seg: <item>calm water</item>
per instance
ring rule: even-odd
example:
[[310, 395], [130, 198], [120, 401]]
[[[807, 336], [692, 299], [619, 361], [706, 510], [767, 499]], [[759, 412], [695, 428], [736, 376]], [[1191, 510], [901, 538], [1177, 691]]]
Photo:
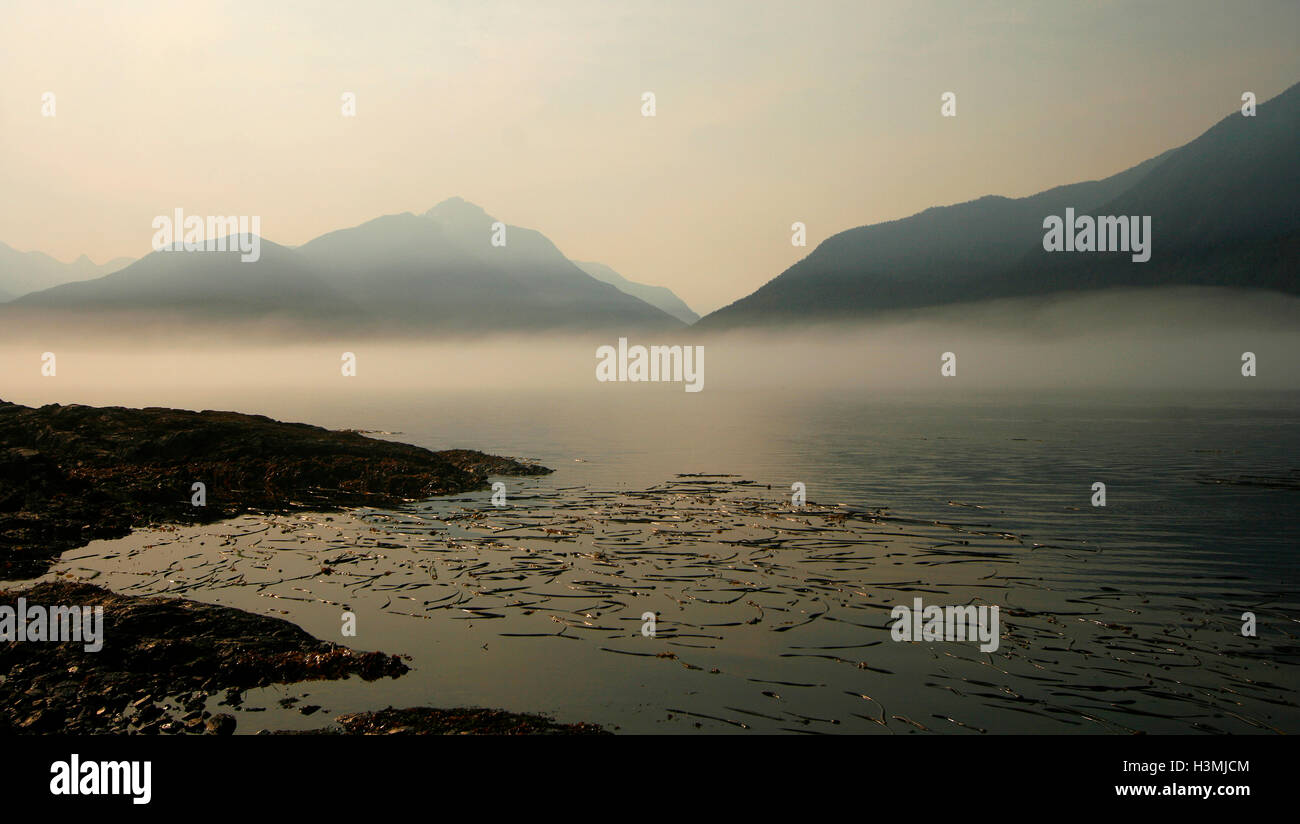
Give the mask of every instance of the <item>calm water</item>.
[[[651, 391], [595, 394], [578, 398], [497, 396], [293, 410], [305, 419], [328, 426], [359, 426], [403, 433], [392, 437], [433, 448], [462, 444], [493, 453], [533, 457], [557, 470], [555, 485], [588, 484], [612, 489], [644, 487], [679, 473], [733, 473], [780, 487], [788, 495], [791, 482], [805, 482], [810, 500], [864, 508], [889, 507], [921, 518], [950, 519], [954, 503], [980, 506], [979, 519], [1040, 542], [1085, 541], [1139, 564], [1176, 564], [1178, 569], [1212, 576], [1234, 570], [1297, 591], [1297, 490], [1211, 482], [1247, 476], [1278, 478], [1300, 486], [1300, 393], [1247, 396], [1119, 393], [1037, 396], [1006, 394], [872, 398], [848, 393], [790, 401], [757, 394], [685, 394], [654, 387]], [[1093, 482], [1106, 483], [1106, 507], [1091, 506]]]
[[[233, 408], [332, 427], [386, 430], [396, 439], [436, 448], [462, 446], [538, 460], [558, 471], [542, 479], [507, 479], [512, 508], [496, 510], [485, 492], [421, 504], [404, 513], [365, 512], [329, 519], [246, 519], [202, 531], [146, 533], [68, 553], [62, 570], [131, 592], [167, 592], [284, 615], [321, 637], [413, 656], [414, 672], [396, 681], [276, 687], [250, 692], [239, 731], [322, 724], [278, 704], [286, 696], [338, 712], [387, 706], [480, 704], [605, 723], [627, 731], [959, 732], [1300, 731], [1297, 559], [1300, 397], [1293, 395], [823, 395], [778, 401], [769, 394], [613, 386], [608, 392], [581, 394], [476, 393], [432, 400], [426, 395], [293, 397], [265, 394]], [[989, 656], [963, 643], [895, 643], [888, 638], [888, 608], [919, 595], [939, 604], [980, 600], [1003, 608], [1003, 648]], [[806, 483], [808, 500], [829, 508], [881, 511], [905, 520], [838, 526], [813, 518], [843, 543], [803, 543], [803, 526], [787, 517], [793, 482]], [[727, 474], [756, 483], [739, 487], [698, 487], [679, 473]], [[643, 638], [639, 617], [646, 608], [661, 612], [661, 638]], [[330, 557], [351, 564], [355, 578], [312, 575]], [[340, 605], [358, 614], [358, 638], [339, 639]], [[770, 544], [772, 522], [797, 524], [787, 544]], [[1241, 637], [1241, 613], [1257, 614], [1258, 638]], [[236, 549], [214, 550], [213, 533], [231, 535]], [[1090, 505], [1097, 481], [1106, 483], [1106, 507]], [[542, 523], [570, 530], [568, 537], [537, 533]]]

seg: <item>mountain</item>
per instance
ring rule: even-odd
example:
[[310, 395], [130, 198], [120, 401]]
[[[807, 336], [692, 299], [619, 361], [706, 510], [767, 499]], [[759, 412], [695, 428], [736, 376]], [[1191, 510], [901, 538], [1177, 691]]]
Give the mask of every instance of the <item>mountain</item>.
[[[310, 270], [293, 250], [260, 238], [260, 257], [257, 261], [243, 262], [239, 250], [192, 252], [160, 249], [119, 271], [93, 280], [69, 283], [18, 298], [10, 306], [54, 309], [137, 310], [189, 313], [222, 320], [282, 313], [310, 316], [341, 314], [350, 308], [329, 285]], [[231, 237], [227, 249], [235, 242]]]
[[[1255, 118], [1232, 113], [1195, 140], [1104, 180], [1063, 186], [1024, 198], [985, 197], [967, 203], [929, 209], [905, 219], [847, 230], [828, 238], [806, 257], [753, 293], [703, 318], [698, 326], [710, 328], [857, 318], [888, 310], [1111, 287], [1222, 286], [1300, 293], [1300, 216], [1297, 212], [1300, 170], [1294, 135], [1300, 127], [1300, 83], [1257, 107]], [[1063, 216], [1068, 206], [1078, 215], [1151, 215], [1152, 251], [1148, 262], [1138, 263], [1126, 252], [1046, 252], [1043, 247], [1045, 217]]]
[[45, 289], [65, 283], [95, 278], [123, 268], [131, 263], [130, 258], [118, 258], [98, 265], [85, 255], [70, 263], [63, 263], [46, 254], [39, 252], [20, 252], [0, 242], [0, 301], [6, 301], [28, 293]]
[[628, 280], [610, 267], [602, 263], [574, 261], [575, 265], [592, 277], [605, 283], [611, 284], [624, 293], [635, 297], [658, 308], [686, 324], [692, 324], [699, 320], [699, 316], [682, 300], [666, 287], [644, 284]]
[[260, 260], [241, 263], [239, 252], [156, 251], [124, 269], [96, 280], [67, 284], [19, 298], [12, 307], [155, 310], [224, 321], [286, 314], [334, 328], [381, 328], [387, 331], [416, 332], [609, 327], [628, 330], [681, 328], [681, 323], [662, 311], [582, 272], [539, 232], [514, 226], [505, 227], [505, 246], [492, 245], [494, 219], [481, 208], [455, 197], [420, 215], [406, 213], [384, 216], [354, 227], [330, 232], [293, 249], [262, 239]]
[[310, 241], [296, 250], [310, 268], [343, 294], [383, 317], [387, 324], [445, 329], [506, 328], [517, 329], [613, 327], [633, 329], [681, 327], [680, 322], [653, 306], [589, 276], [570, 261], [545, 236], [531, 229], [504, 225], [504, 245], [493, 246], [493, 225], [499, 222], [481, 208], [458, 197], [445, 200], [423, 214], [404, 213], [377, 218], [359, 226], [332, 232]]

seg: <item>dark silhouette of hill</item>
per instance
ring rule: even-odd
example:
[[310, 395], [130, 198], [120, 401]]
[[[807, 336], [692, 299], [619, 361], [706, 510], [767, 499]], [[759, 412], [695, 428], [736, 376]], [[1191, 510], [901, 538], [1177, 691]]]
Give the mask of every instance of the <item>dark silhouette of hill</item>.
[[[1295, 136], [1300, 125], [1299, 85], [1258, 106], [1255, 118], [1231, 114], [1195, 140], [1104, 180], [1062, 186], [1025, 198], [984, 197], [967, 203], [929, 209], [905, 219], [847, 230], [824, 241], [812, 253], [750, 295], [705, 317], [697, 326], [711, 328], [855, 318], [884, 311], [1001, 298], [1116, 287], [1213, 286], [1300, 292], [1296, 274], [1300, 259], [1297, 206], [1300, 176]], [[1049, 215], [1063, 216], [1068, 206], [1078, 215], [1150, 215], [1152, 219], [1152, 256], [1146, 263], [1134, 262], [1129, 252], [1045, 252], [1043, 221]]]

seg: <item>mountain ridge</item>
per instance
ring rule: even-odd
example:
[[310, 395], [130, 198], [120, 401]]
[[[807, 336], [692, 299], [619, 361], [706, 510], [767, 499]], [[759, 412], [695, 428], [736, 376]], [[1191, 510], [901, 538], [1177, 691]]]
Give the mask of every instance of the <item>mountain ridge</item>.
[[581, 261], [573, 261], [579, 268], [592, 277], [614, 286], [625, 293], [645, 301], [689, 325], [698, 321], [700, 317], [683, 300], [667, 287], [641, 283], [629, 280], [607, 265], [599, 262]]
[[[179, 314], [221, 318], [290, 315], [312, 322], [331, 321], [345, 328], [372, 326], [401, 331], [437, 330], [585, 328], [604, 325], [628, 330], [681, 328], [681, 322], [656, 307], [585, 274], [539, 231], [500, 223], [480, 207], [458, 197], [442, 201], [421, 215], [410, 212], [379, 216], [355, 226], [332, 230], [292, 249], [260, 237], [261, 259], [243, 263], [237, 251], [184, 252], [157, 250], [117, 272], [92, 280], [64, 284], [18, 297], [8, 306], [90, 310], [157, 309]], [[504, 245], [495, 245], [496, 227], [504, 229]]]
[[133, 262], [132, 258], [118, 257], [99, 265], [83, 253], [73, 261], [65, 263], [44, 252], [36, 251], [22, 252], [0, 241], [0, 302], [14, 299], [26, 294], [70, 282], [92, 279], [121, 269]]
[[[1020, 199], [988, 195], [963, 203], [930, 208], [901, 219], [847, 229], [826, 239], [813, 251], [750, 294], [706, 316], [696, 326], [705, 329], [866, 317], [885, 311], [1069, 291], [1173, 285], [1242, 287], [1300, 293], [1295, 274], [1300, 258], [1295, 193], [1300, 187], [1292, 136], [1300, 125], [1300, 88], [1298, 84], [1258, 106], [1255, 118], [1228, 115], [1191, 141], [1102, 180], [1060, 185]], [[1082, 215], [1153, 215], [1153, 260], [1135, 265], [1127, 253], [1044, 253], [1042, 220], [1069, 207]]]

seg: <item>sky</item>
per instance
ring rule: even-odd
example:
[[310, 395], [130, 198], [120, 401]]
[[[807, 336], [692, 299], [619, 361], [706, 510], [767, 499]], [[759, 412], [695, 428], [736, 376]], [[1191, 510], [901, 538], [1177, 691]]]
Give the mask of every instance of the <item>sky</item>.
[[[1105, 177], [1194, 138], [1240, 106], [1243, 91], [1265, 101], [1300, 80], [1300, 3], [1290, 0], [1104, 2], [724, 2], [713, 0], [630, 2], [516, 2], [419, 0], [208, 2], [0, 0], [0, 242], [70, 260], [84, 253], [97, 261], [148, 254], [157, 214], [259, 215], [264, 237], [289, 246], [386, 214], [424, 211], [448, 197], [462, 196], [505, 222], [544, 232], [570, 259], [603, 262], [630, 279], [669, 287], [702, 314], [746, 296], [837, 232], [991, 194], [1021, 197], [1060, 184]], [[807, 247], [790, 244], [795, 221], [807, 225]], [[956, 117], [941, 116], [942, 94], [956, 94]], [[342, 115], [344, 92], [356, 94], [356, 116]], [[642, 116], [644, 92], [655, 94], [655, 116]], [[54, 93], [54, 117], [42, 115], [46, 92]]]

